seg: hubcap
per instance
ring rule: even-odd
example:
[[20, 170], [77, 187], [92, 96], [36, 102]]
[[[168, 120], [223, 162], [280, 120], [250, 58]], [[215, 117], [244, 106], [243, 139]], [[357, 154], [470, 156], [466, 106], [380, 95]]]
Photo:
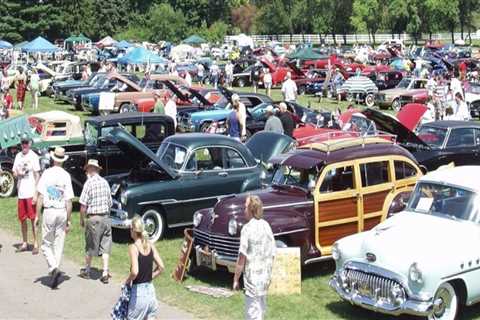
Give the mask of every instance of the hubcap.
[[150, 236], [154, 235], [156, 231], [156, 224], [153, 218], [149, 217], [147, 218], [146, 218], [144, 223], [145, 225], [145, 229], [149, 235]]
[[0, 194], [4, 196], [7, 195], [12, 192], [13, 187], [14, 185], [14, 181], [13, 177], [9, 172], [3, 171], [4, 172], [0, 172]]

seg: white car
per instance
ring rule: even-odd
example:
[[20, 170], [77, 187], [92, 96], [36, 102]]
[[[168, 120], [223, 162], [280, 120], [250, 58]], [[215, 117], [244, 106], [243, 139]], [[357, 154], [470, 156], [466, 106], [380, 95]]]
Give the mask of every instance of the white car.
[[468, 306], [480, 301], [480, 178], [480, 166], [465, 166], [434, 171], [419, 179], [405, 210], [384, 221], [372, 230], [341, 239], [335, 243], [332, 249], [332, 255], [336, 262], [336, 271], [330, 281], [330, 286], [344, 299], [353, 304], [382, 313], [394, 315], [407, 314], [427, 317], [431, 319], [454, 320], [462, 305]]

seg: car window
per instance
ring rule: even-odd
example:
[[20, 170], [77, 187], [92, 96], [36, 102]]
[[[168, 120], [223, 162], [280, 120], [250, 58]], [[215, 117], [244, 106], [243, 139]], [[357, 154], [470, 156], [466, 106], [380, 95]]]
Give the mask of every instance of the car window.
[[142, 142], [147, 143], [161, 142], [166, 136], [166, 128], [164, 124], [160, 123], [149, 123], [151, 124], [146, 124], [142, 126], [137, 126], [137, 135], [142, 135], [137, 137], [139, 140], [140, 138]]
[[423, 81], [416, 81], [415, 80], [413, 89], [423, 89], [425, 88], [425, 84], [427, 84]]
[[388, 171], [388, 161], [381, 161], [379, 162], [373, 162], [360, 164], [360, 171], [362, 183], [362, 187], [366, 187], [381, 184], [389, 182]]
[[473, 146], [475, 143], [474, 133], [473, 128], [459, 128], [457, 129], [452, 129], [449, 136], [447, 144], [447, 148], [448, 147]]
[[232, 149], [225, 149], [225, 160], [226, 168], [229, 169], [242, 168], [246, 167], [246, 164], [244, 160], [238, 152]]
[[48, 137], [59, 137], [66, 136], [67, 134], [67, 123], [65, 122], [52, 122], [48, 123], [46, 128], [45, 135]]
[[397, 180], [409, 178], [417, 175], [417, 170], [410, 164], [404, 161], [394, 161], [395, 173], [396, 178]]
[[223, 159], [223, 148], [215, 147], [209, 147], [207, 148], [200, 148], [194, 151], [191, 155], [187, 163], [185, 170], [192, 171], [199, 171], [201, 170], [205, 171], [214, 170], [224, 170]]
[[348, 190], [354, 188], [353, 177], [353, 166], [346, 166], [332, 169], [327, 172], [323, 181], [320, 188], [320, 192], [335, 192]]
[[251, 108], [253, 106], [249, 98], [247, 97], [240, 97], [240, 101], [244, 104], [246, 108]]

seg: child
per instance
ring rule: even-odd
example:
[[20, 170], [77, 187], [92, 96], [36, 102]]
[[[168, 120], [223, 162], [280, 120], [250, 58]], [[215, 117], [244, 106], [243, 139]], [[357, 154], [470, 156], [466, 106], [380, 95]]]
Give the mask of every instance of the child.
[[5, 106], [7, 110], [12, 109], [13, 107], [13, 96], [11, 95], [9, 90], [5, 92], [3, 98], [3, 106]]

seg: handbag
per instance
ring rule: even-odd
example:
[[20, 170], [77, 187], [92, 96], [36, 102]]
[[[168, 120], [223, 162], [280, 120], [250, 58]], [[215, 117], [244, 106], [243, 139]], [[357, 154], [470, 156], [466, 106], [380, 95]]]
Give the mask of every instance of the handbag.
[[121, 289], [121, 293], [119, 298], [117, 302], [115, 304], [111, 313], [111, 316], [112, 320], [127, 320], [128, 312], [128, 308], [131, 292], [131, 286], [125, 285], [123, 285]]

